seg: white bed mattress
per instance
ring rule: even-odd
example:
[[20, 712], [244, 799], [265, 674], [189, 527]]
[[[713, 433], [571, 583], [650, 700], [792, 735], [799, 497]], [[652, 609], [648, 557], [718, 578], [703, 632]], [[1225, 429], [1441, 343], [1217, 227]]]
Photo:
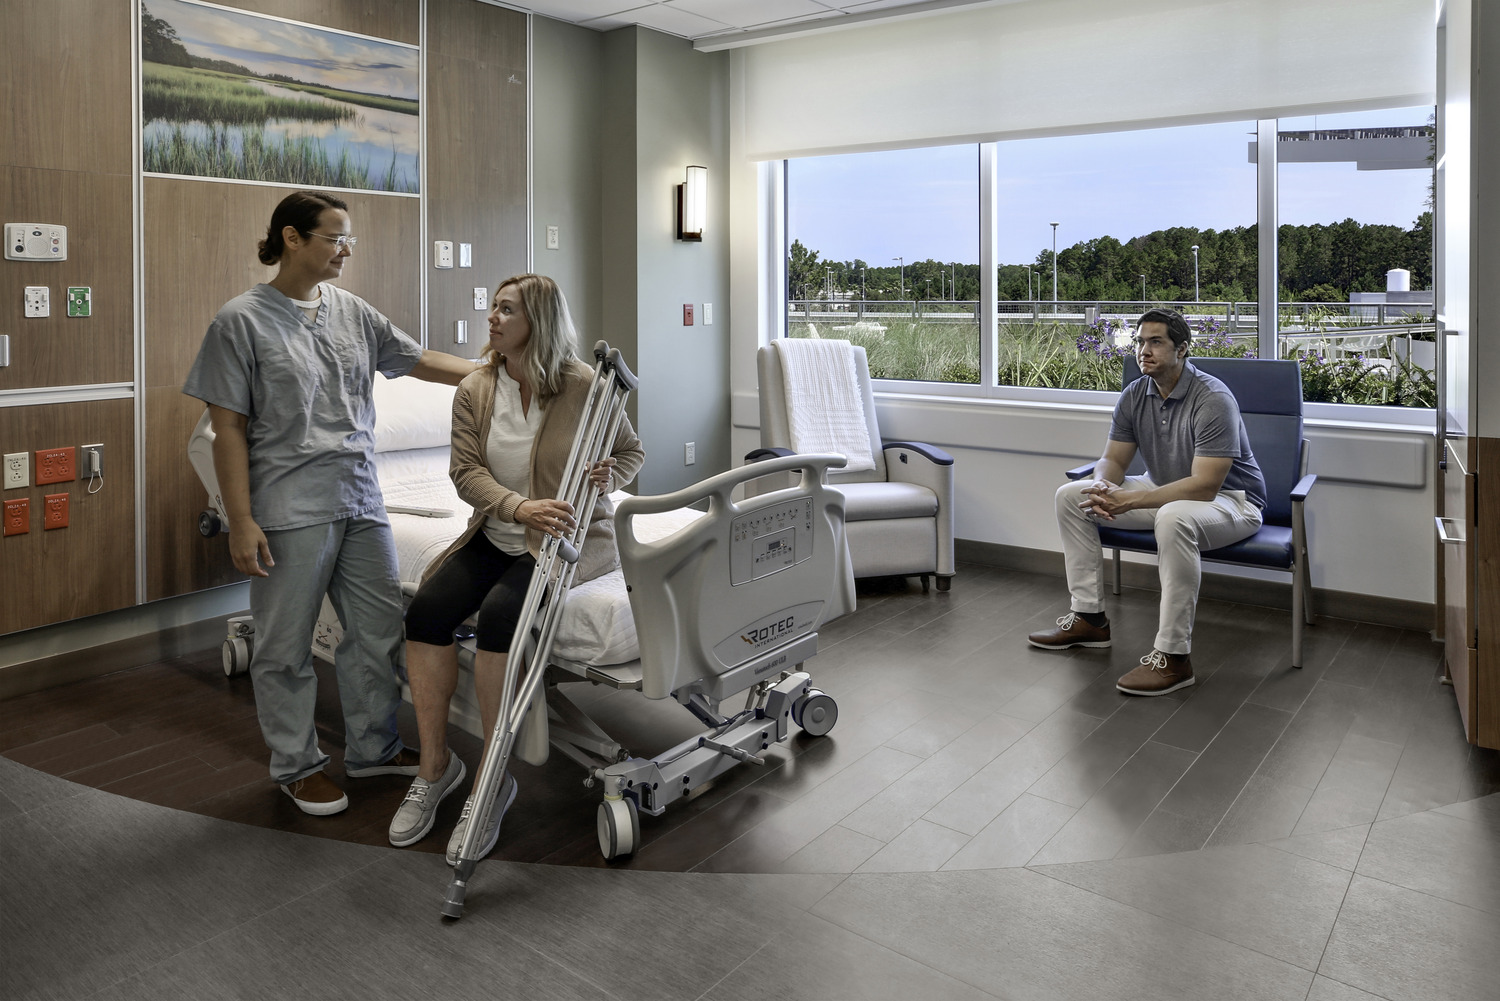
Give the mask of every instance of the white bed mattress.
[[[411, 449], [377, 453], [378, 474], [387, 507], [416, 507], [452, 511], [451, 517], [427, 517], [396, 512], [390, 513], [402, 580], [416, 582], [428, 565], [463, 531], [473, 510], [459, 498], [447, 473], [448, 448]], [[639, 658], [638, 638], [622, 571], [618, 570], [572, 587], [554, 642], [553, 659], [587, 667], [625, 663]], [[688, 508], [636, 519], [636, 534], [646, 542], [664, 538], [702, 515]], [[616, 491], [615, 501], [629, 495]]]

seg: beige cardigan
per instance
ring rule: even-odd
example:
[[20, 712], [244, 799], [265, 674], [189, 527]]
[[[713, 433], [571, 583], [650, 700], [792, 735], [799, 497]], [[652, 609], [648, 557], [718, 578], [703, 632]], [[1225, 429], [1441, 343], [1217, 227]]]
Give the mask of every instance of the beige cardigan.
[[[474, 515], [463, 534], [429, 565], [422, 578], [424, 583], [450, 556], [473, 538], [488, 517], [514, 521], [515, 511], [528, 498], [496, 482], [484, 459], [496, 395], [497, 369], [488, 363], [464, 378], [456, 390], [453, 406], [450, 475], [460, 497], [474, 508]], [[592, 385], [592, 369], [578, 360], [568, 361], [562, 390], [545, 407], [530, 455], [531, 490], [535, 498], [554, 498], [560, 486], [574, 436]], [[607, 573], [619, 565], [613, 526], [614, 506], [606, 494], [600, 494], [586, 533], [574, 580], [579, 583]], [[610, 454], [615, 458], [612, 485], [615, 489], [632, 481], [644, 463], [644, 451], [627, 417], [623, 419]], [[527, 548], [534, 558], [539, 556], [543, 533], [528, 527], [525, 533]]]

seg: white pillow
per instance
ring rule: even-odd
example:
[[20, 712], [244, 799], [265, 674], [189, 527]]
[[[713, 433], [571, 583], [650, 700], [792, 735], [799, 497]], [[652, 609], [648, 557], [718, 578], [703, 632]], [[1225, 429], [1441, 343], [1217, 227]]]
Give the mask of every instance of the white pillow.
[[376, 416], [374, 435], [376, 453], [419, 448], [444, 447], [450, 446], [452, 407], [455, 386], [426, 382], [410, 376], [393, 379], [378, 375], [374, 381], [373, 394]]

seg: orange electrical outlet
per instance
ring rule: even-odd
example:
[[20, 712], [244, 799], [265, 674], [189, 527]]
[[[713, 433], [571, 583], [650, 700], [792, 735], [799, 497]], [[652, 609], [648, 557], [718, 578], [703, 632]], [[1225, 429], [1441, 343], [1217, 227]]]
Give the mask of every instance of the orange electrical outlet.
[[62, 448], [38, 450], [35, 455], [36, 485], [42, 485], [75, 480], [75, 448], [70, 446]]
[[69, 521], [69, 494], [44, 494], [44, 519], [43, 526], [44, 530], [50, 530], [68, 527]]
[[4, 501], [4, 512], [3, 535], [8, 536], [29, 533], [29, 499], [25, 498]]

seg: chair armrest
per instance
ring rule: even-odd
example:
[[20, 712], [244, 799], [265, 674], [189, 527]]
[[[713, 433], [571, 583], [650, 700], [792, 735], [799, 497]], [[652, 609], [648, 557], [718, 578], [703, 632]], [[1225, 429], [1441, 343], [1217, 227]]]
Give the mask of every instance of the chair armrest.
[[781, 457], [796, 455], [794, 451], [786, 448], [776, 447], [760, 447], [746, 454], [745, 463], [751, 463]]
[[1076, 481], [1092, 475], [1096, 466], [1096, 462], [1089, 462], [1089, 463], [1067, 470], [1065, 475], [1070, 480]]
[[1291, 492], [1290, 497], [1293, 503], [1299, 503], [1305, 501], [1315, 483], [1317, 476], [1316, 474], [1309, 474], [1302, 477]]
[[951, 455], [942, 449], [926, 443], [907, 441], [888, 441], [883, 443], [883, 450], [888, 452], [893, 449], [907, 449], [918, 453], [933, 463], [941, 465], [952, 465], [954, 460]]

